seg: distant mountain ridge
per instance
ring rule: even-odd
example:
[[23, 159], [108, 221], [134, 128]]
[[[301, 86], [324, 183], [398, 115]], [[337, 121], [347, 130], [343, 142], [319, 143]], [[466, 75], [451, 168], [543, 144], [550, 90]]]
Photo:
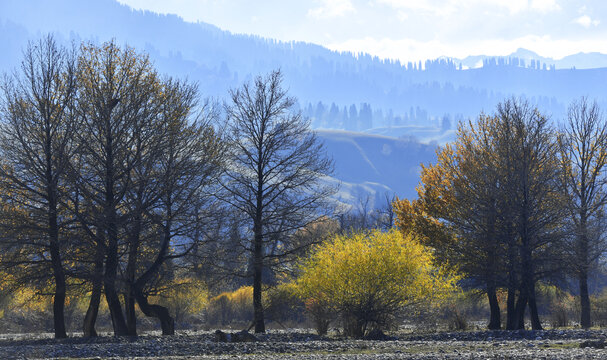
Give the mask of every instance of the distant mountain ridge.
[[[550, 61], [522, 49], [513, 54], [524, 60], [527, 66], [517, 66], [485, 56], [450, 59], [427, 60], [424, 64], [384, 60], [368, 55], [335, 52], [314, 44], [298, 42], [282, 42], [255, 36], [233, 34], [206, 23], [189, 23], [174, 15], [162, 15], [132, 9], [113, 0], [27, 0], [1, 0], [0, 5], [0, 70], [7, 70], [17, 65], [26, 42], [48, 32], [55, 32], [66, 41], [91, 40], [101, 42], [114, 38], [120, 43], [127, 43], [149, 53], [161, 72], [197, 81], [203, 95], [221, 98], [232, 88], [255, 75], [279, 68], [283, 70], [291, 94], [299, 99], [301, 106], [323, 102], [327, 107], [334, 103], [340, 108], [367, 103], [375, 110], [390, 111], [403, 122], [387, 123], [380, 117], [374, 117], [368, 128], [349, 127], [354, 130], [391, 126], [440, 126], [439, 122], [447, 115], [451, 120], [478, 116], [480, 111], [490, 112], [498, 102], [509, 96], [525, 96], [547, 113], [559, 118], [565, 114], [567, 105], [572, 99], [585, 95], [607, 104], [607, 97], [604, 91], [607, 68], [571, 71], [569, 64], [575, 63], [578, 70], [590, 64], [607, 65], [602, 54], [575, 55], [556, 61], [556, 71], [547, 71], [538, 66], [529, 67], [532, 56], [539, 63]], [[480, 60], [492, 65], [491, 58], [496, 65], [473, 68]], [[348, 128], [346, 125], [324, 124], [331, 128]], [[426, 115], [404, 117], [413, 111]], [[459, 70], [459, 62], [472, 69]]]
[[[258, 74], [281, 67], [289, 93], [298, 99], [300, 108], [311, 120], [336, 162], [335, 181], [343, 181], [341, 200], [351, 204], [368, 195], [379, 202], [388, 192], [403, 197], [415, 197], [415, 186], [419, 179], [419, 164], [435, 161], [435, 145], [452, 140], [457, 121], [473, 118], [482, 112], [491, 113], [498, 102], [510, 96], [524, 97], [556, 121], [563, 119], [570, 101], [583, 95], [598, 101], [600, 106], [607, 110], [607, 67], [585, 69], [590, 64], [607, 66], [604, 54], [579, 54], [553, 61], [521, 48], [508, 57], [471, 56], [461, 60], [444, 58], [418, 63], [403, 63], [362, 54], [339, 53], [317, 45], [299, 42], [281, 42], [254, 36], [233, 34], [206, 23], [188, 23], [174, 15], [164, 15], [134, 10], [113, 0], [0, 0], [0, 73], [17, 68], [28, 40], [34, 40], [51, 31], [63, 43], [89, 41], [98, 43], [114, 39], [120, 44], [126, 43], [149, 54], [160, 72], [197, 82], [201, 94], [221, 100], [234, 88]], [[485, 66], [476, 69], [479, 62]]]
[[560, 59], [555, 59], [541, 56], [531, 50], [520, 48], [516, 51], [506, 56], [492, 56], [484, 55], [468, 56], [462, 59], [454, 58], [448, 58], [457, 64], [461, 63], [464, 67], [471, 68], [477, 68], [482, 66], [484, 60], [500, 58], [504, 59], [511, 58], [516, 58], [524, 60], [527, 66], [530, 65], [532, 60], [548, 66], [553, 66], [557, 69], [586, 69], [603, 68], [607, 67], [607, 54], [596, 52], [571, 54]]

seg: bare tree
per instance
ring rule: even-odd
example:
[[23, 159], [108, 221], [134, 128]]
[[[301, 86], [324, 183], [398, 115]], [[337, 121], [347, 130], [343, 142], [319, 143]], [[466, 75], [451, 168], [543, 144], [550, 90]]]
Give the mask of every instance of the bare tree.
[[[265, 327], [262, 303], [262, 273], [265, 266], [281, 264], [299, 249], [291, 248], [288, 237], [299, 229], [317, 220], [329, 210], [325, 201], [336, 190], [321, 179], [332, 172], [333, 164], [326, 156], [323, 146], [309, 128], [309, 122], [298, 113], [294, 114], [290, 111], [295, 102], [282, 87], [282, 74], [276, 70], [266, 77], [257, 76], [253, 84], [245, 83], [241, 88], [231, 91], [231, 102], [225, 109], [228, 117], [227, 134], [229, 148], [227, 169], [222, 177], [225, 195], [221, 198], [248, 218], [252, 240], [243, 246], [250, 256], [251, 270], [254, 292], [253, 297], [255, 333], [265, 332]], [[271, 246], [279, 241], [281, 246]]]
[[[120, 49], [115, 43], [111, 42], [98, 47], [90, 44], [82, 47], [79, 63], [79, 98], [78, 111], [83, 123], [83, 130], [76, 136], [81, 148], [80, 157], [81, 161], [75, 169], [74, 181], [75, 191], [100, 213], [78, 213], [80, 221], [99, 248], [104, 250], [104, 263], [103, 286], [114, 329], [115, 335], [127, 335], [128, 331], [118, 295], [117, 281], [119, 265], [119, 249], [123, 236], [126, 208], [125, 196], [132, 187], [131, 174], [139, 159], [138, 152], [141, 148], [136, 146], [138, 126], [154, 119], [158, 112], [157, 98], [159, 89], [157, 76], [147, 56], [142, 56], [130, 48]], [[90, 300], [98, 303], [98, 298]]]
[[[134, 297], [143, 313], [160, 320], [163, 334], [170, 335], [174, 333], [174, 322], [166, 308], [157, 304], [149, 304], [147, 293], [153, 290], [155, 282], [162, 274], [161, 270], [167, 263], [185, 257], [206, 240], [207, 225], [214, 221], [213, 202], [223, 164], [223, 144], [211, 125], [214, 114], [206, 115], [207, 107], [203, 106], [203, 116], [191, 122], [192, 111], [197, 105], [197, 88], [185, 82], [168, 80], [163, 83], [162, 109], [156, 125], [154, 141], [151, 145], [149, 160], [141, 163], [149, 166], [136, 166], [135, 186], [132, 195], [134, 205], [132, 213], [133, 223], [129, 244], [129, 258], [127, 264], [127, 273], [130, 295]], [[128, 302], [127, 319], [134, 316], [134, 303]], [[145, 230], [142, 225], [146, 219], [149, 224]]]
[[548, 119], [524, 100], [510, 99], [498, 105], [497, 113], [498, 123], [494, 128], [495, 154], [500, 160], [497, 167], [500, 183], [504, 196], [503, 209], [507, 209], [503, 215], [505, 223], [509, 224], [503, 233], [510, 236], [508, 248], [518, 248], [518, 261], [512, 265], [518, 277], [518, 296], [514, 311], [509, 307], [509, 314], [516, 313], [516, 321], [509, 323], [513, 328], [524, 328], [525, 308], [529, 306], [532, 328], [536, 330], [542, 328], [537, 309], [535, 287], [537, 280], [546, 278], [563, 270], [562, 261], [562, 226], [565, 215], [564, 208], [564, 197], [560, 190], [560, 171], [556, 133], [548, 124]]
[[0, 116], [2, 117], [0, 147], [3, 165], [0, 169], [0, 175], [5, 185], [10, 202], [22, 208], [27, 215], [19, 218], [5, 219], [5, 225], [14, 228], [16, 254], [26, 254], [26, 258], [14, 259], [8, 266], [25, 265], [37, 276], [48, 272], [46, 265], [50, 267], [55, 288], [53, 306], [55, 338], [66, 338], [64, 314], [66, 291], [66, 277], [62, 256], [66, 246], [66, 237], [62, 229], [64, 221], [61, 216], [61, 199], [68, 161], [76, 149], [74, 135], [78, 128], [73, 113], [73, 105], [76, 93], [75, 58], [74, 52], [58, 46], [50, 34], [36, 43], [30, 43], [25, 52], [20, 72], [6, 79], [2, 86], [3, 94]]
[[571, 266], [579, 282], [581, 313], [581, 327], [586, 328], [591, 327], [591, 313], [588, 286], [588, 274], [599, 258], [607, 249], [607, 243], [604, 236], [604, 219], [607, 196], [606, 186], [607, 182], [607, 123], [601, 115], [600, 110], [596, 102], [590, 103], [584, 97], [570, 105], [568, 113], [568, 120], [562, 129], [559, 137], [560, 155], [563, 173], [563, 191], [569, 196], [567, 209], [573, 226], [572, 244], [568, 248], [571, 252]]

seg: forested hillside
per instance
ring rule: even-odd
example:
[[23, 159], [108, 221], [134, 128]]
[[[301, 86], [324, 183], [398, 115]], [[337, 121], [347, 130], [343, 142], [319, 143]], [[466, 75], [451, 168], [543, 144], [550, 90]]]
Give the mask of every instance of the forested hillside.
[[[299, 101], [302, 107], [321, 102], [328, 108], [333, 103], [341, 109], [354, 105], [360, 110], [362, 102], [383, 113], [372, 115], [372, 122], [351, 124], [335, 121], [326, 122], [322, 127], [362, 130], [380, 126], [417, 124], [437, 126], [446, 115], [450, 119], [475, 117], [480, 109], [489, 110], [508, 95], [523, 95], [557, 119], [563, 117], [568, 102], [581, 95], [596, 97], [600, 105], [607, 100], [602, 91], [607, 75], [607, 69], [588, 69], [580, 70], [556, 68], [546, 59], [530, 61], [528, 52], [517, 52], [510, 58], [494, 59], [480, 56], [461, 60], [438, 60], [422, 63], [404, 63], [382, 59], [362, 54], [338, 53], [313, 44], [279, 42], [254, 36], [233, 34], [204, 23], [188, 23], [173, 15], [161, 15], [133, 10], [112, 0], [87, 1], [63, 0], [50, 2], [38, 0], [28, 1], [7, 0], [0, 3], [0, 68], [8, 69], [16, 65], [27, 39], [37, 38], [40, 33], [57, 32], [65, 41], [71, 39], [104, 41], [114, 38], [120, 43], [127, 43], [149, 53], [159, 70], [177, 76], [185, 76], [198, 82], [201, 92], [207, 96], [224, 97], [227, 89], [237, 86], [248, 77], [280, 67], [288, 80], [289, 90]], [[597, 53], [574, 57], [583, 67], [603, 65]], [[481, 68], [466, 69], [470, 65], [485, 62]]]

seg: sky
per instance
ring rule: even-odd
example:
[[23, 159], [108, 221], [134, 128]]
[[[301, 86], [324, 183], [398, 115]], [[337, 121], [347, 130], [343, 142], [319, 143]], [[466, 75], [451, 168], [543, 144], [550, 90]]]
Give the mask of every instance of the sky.
[[557, 59], [579, 52], [607, 52], [607, 0], [580, 1], [546, 0], [283, 0], [118, 0], [134, 8], [169, 14], [175, 14], [190, 22], [206, 22], [235, 33], [253, 34], [284, 41], [303, 41], [319, 44], [334, 50], [371, 53], [382, 58], [399, 59], [403, 61], [432, 59], [442, 56], [461, 58], [471, 55], [508, 55], [520, 48], [526, 48], [546, 57]]

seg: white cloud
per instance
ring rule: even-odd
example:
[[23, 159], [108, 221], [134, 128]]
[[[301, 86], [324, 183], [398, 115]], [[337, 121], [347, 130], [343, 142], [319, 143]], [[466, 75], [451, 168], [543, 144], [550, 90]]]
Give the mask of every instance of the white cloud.
[[598, 26], [600, 22], [600, 20], [598, 20], [590, 18], [591, 17], [587, 15], [583, 15], [573, 20], [573, 22], [578, 24], [586, 28], [590, 28], [592, 26]]
[[402, 22], [403, 22], [409, 19], [409, 17], [408, 13], [402, 10], [398, 10], [397, 13], [397, 19]]
[[348, 13], [355, 12], [355, 9], [351, 1], [352, 0], [321, 0], [322, 5], [318, 7], [309, 10], [307, 15], [317, 19], [340, 17], [345, 15]]
[[541, 12], [559, 11], [561, 8], [559, 4], [558, 4], [556, 0], [532, 0], [530, 4], [530, 8]]
[[451, 15], [458, 12], [465, 12], [471, 9], [478, 8], [492, 8], [495, 10], [507, 9], [512, 14], [528, 11], [542, 12], [557, 11], [561, 9], [556, 0], [439, 0], [376, 0], [377, 3], [387, 5], [397, 9], [404, 9], [425, 12], [440, 16], [444, 16]]
[[399, 10], [399, 13], [402, 13], [402, 10], [408, 10], [414, 12], [418, 12], [429, 13], [438, 16], [447, 16], [452, 14], [456, 10], [456, 6], [454, 6], [457, 2], [452, 0], [440, 2], [438, 2], [431, 0], [376, 0], [378, 4], [384, 4]]

